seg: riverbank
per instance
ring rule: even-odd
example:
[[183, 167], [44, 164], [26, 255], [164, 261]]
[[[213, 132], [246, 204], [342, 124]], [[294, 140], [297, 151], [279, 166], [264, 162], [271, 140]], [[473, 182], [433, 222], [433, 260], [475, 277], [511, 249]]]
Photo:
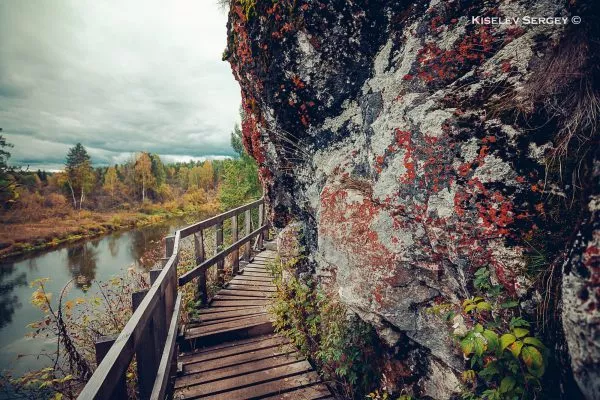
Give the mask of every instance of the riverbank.
[[0, 223], [0, 259], [53, 248], [63, 244], [99, 237], [115, 231], [124, 230], [161, 223], [171, 218], [179, 217], [190, 214], [215, 213], [219, 205], [214, 202], [210, 202], [193, 208], [178, 208], [172, 207], [166, 208], [159, 205], [143, 206], [133, 210], [118, 210], [106, 212], [83, 210], [79, 211], [75, 210], [66, 215], [46, 218], [38, 221]]

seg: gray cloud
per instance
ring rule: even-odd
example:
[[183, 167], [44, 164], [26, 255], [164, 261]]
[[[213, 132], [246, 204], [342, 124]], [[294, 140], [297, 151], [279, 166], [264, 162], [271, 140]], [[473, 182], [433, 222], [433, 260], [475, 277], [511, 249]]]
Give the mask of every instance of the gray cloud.
[[237, 119], [240, 100], [239, 88], [232, 76], [228, 64], [220, 61], [226, 40], [226, 15], [216, 7], [216, 0], [180, 0], [167, 2], [156, 0], [99, 1], [95, 0], [21, 0], [0, 2], [0, 127], [4, 128], [7, 139], [15, 144], [11, 161], [36, 167], [62, 164], [66, 150], [76, 142], [82, 142], [90, 151], [95, 162], [101, 164], [118, 161], [137, 151], [151, 151], [179, 160], [197, 157], [233, 155], [229, 143], [229, 133]]

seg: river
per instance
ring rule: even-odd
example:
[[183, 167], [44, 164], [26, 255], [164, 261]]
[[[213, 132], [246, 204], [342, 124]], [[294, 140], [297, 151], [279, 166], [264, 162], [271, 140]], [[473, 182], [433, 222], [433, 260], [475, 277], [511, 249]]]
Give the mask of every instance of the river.
[[[31, 330], [27, 325], [41, 318], [42, 312], [29, 303], [33, 289], [28, 284], [37, 278], [50, 278], [45, 289], [56, 297], [67, 282], [76, 277], [76, 283], [68, 295], [69, 299], [85, 295], [85, 285], [94, 280], [105, 281], [117, 275], [122, 274], [130, 267], [142, 270], [147, 270], [153, 267], [143, 260], [144, 253], [152, 247], [160, 246], [161, 238], [187, 224], [184, 218], [178, 218], [164, 223], [127, 231], [116, 232], [104, 237], [77, 243], [56, 249], [42, 252], [11, 260], [0, 260], [0, 370], [11, 370], [14, 375], [20, 375], [28, 370], [41, 368], [46, 365], [48, 359], [32, 357], [19, 357], [26, 354], [34, 355], [53, 350], [56, 345], [54, 340], [32, 339], [25, 336]], [[190, 223], [197, 218], [188, 218]]]

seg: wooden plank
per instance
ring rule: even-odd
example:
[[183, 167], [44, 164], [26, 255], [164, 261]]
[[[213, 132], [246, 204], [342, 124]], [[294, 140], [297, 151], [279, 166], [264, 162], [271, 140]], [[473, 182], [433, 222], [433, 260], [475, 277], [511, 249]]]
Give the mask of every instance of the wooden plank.
[[159, 299], [168, 289], [170, 281], [175, 278], [176, 268], [178, 261], [179, 231], [177, 231], [173, 252], [159, 276], [137, 309], [132, 315], [117, 339], [80, 393], [78, 399], [84, 400], [91, 399], [97, 400], [114, 398], [113, 393], [129, 365], [140, 339], [157, 309]]
[[223, 289], [219, 291], [219, 295], [241, 296], [248, 297], [255, 297], [262, 298], [269, 297], [269, 293], [253, 291], [249, 290], [239, 290]]
[[319, 383], [306, 387], [288, 392], [277, 394], [267, 397], [262, 398], [262, 400], [313, 400], [320, 399], [318, 400], [334, 399], [329, 389], [325, 384]]
[[230, 246], [216, 254], [212, 257], [188, 272], [179, 277], [179, 287], [189, 282], [200, 274], [202, 270], [205, 270], [211, 266], [224, 259], [236, 249], [242, 245], [249, 242], [261, 232], [267, 228], [266, 224], [263, 226], [259, 227], [248, 235], [234, 243]]
[[222, 307], [218, 307], [204, 308], [199, 310], [198, 312], [201, 316], [210, 314], [227, 312], [229, 311], [244, 310], [248, 310], [254, 308], [260, 308], [265, 306], [260, 305], [254, 306], [240, 305], [242, 306]]
[[[196, 265], [200, 265], [205, 261], [205, 257], [204, 240], [203, 230], [199, 230], [198, 232], [194, 234], [194, 248]], [[198, 296], [202, 303], [202, 304], [206, 304], [208, 301], [207, 283], [206, 276], [206, 269], [199, 272], [198, 279]]]
[[212, 324], [203, 324], [197, 327], [192, 327], [186, 330], [185, 337], [196, 337], [210, 333], [233, 330], [231, 329], [239, 329], [254, 325], [270, 322], [270, 316], [267, 314], [260, 314], [262, 315], [251, 316], [228, 321], [220, 322]]
[[[232, 242], [238, 242], [238, 216], [237, 214], [231, 217], [231, 222]], [[232, 254], [232, 274], [234, 275], [239, 272], [239, 249], [236, 248]]]
[[184, 366], [193, 362], [202, 362], [215, 359], [219, 359], [223, 357], [235, 355], [267, 348], [277, 347], [289, 344], [289, 340], [285, 337], [274, 335], [268, 335], [255, 338], [238, 340], [234, 342], [227, 342], [224, 344], [209, 347], [198, 351], [194, 353], [184, 355], [179, 358]]
[[240, 304], [237, 305], [246, 304], [247, 301], [259, 300], [263, 300], [268, 302], [270, 298], [265, 296], [253, 296], [239, 295], [241, 296], [231, 295], [226, 293], [224, 294], [219, 294], [214, 296], [215, 300], [221, 300], [236, 301]]
[[272, 280], [272, 276], [271, 275], [267, 273], [255, 272], [247, 271], [249, 272], [244, 272], [240, 275], [237, 276], [249, 277], [253, 277], [266, 278], [271, 278]]
[[272, 356], [262, 359], [255, 359], [250, 362], [239, 364], [213, 370], [208, 372], [191, 374], [185, 375], [178, 379], [175, 384], [175, 389], [195, 385], [201, 382], [205, 383], [209, 382], [247, 374], [253, 372], [269, 369], [274, 367], [287, 365], [298, 361], [299, 353], [294, 352], [276, 356]]
[[[221, 221], [216, 224], [215, 241], [215, 255], [223, 251], [223, 222]], [[216, 261], [217, 269], [217, 284], [222, 285], [224, 281], [224, 257], [223, 257]], [[233, 252], [237, 247], [231, 250]]]
[[204, 321], [197, 323], [191, 323], [186, 326], [190, 329], [201, 327], [208, 328], [214, 324], [218, 324], [240, 320], [252, 317], [259, 316], [267, 314], [266, 309], [261, 312], [257, 312], [245, 315], [236, 316], [228, 317], [206, 321]]
[[[211, 307], [227, 308], [230, 307], [239, 307], [239, 301], [233, 301], [230, 299], [216, 299], [211, 302]], [[257, 299], [253, 300], [244, 300], [244, 304], [251, 306], [263, 306], [269, 303], [268, 300], [260, 300]]]
[[191, 328], [185, 332], [185, 337], [186, 340], [212, 335], [230, 333], [237, 330], [241, 331], [256, 326], [264, 326], [265, 328], [272, 323], [268, 314], [262, 315], [232, 321], [228, 321], [221, 323], [197, 327], [198, 328]]
[[265, 285], [270, 285], [275, 286], [272, 279], [255, 277], [247, 277], [239, 276], [235, 278], [234, 278], [229, 282], [231, 283], [242, 284], [249, 284], [254, 285], [252, 284]]
[[228, 311], [220, 312], [216, 313], [202, 314], [200, 318], [202, 322], [212, 321], [222, 319], [236, 317], [251, 315], [261, 313], [266, 313], [266, 307], [254, 307], [252, 308], [246, 308], [239, 310]]
[[[245, 226], [245, 235], [248, 236], [251, 230], [251, 214], [250, 209], [246, 209], [244, 218]], [[249, 240], [245, 245], [244, 250], [244, 255], [243, 257], [244, 261], [248, 262], [250, 261], [251, 253], [251, 244]]]
[[186, 376], [201, 373], [207, 376], [211, 371], [215, 371], [225, 367], [238, 366], [250, 362], [259, 360], [263, 360], [288, 354], [292, 354], [296, 352], [296, 350], [290, 346], [273, 346], [268, 348], [264, 348], [237, 354], [228, 355], [218, 358], [202, 361], [187, 364], [183, 366], [183, 376]]
[[[300, 361], [289, 365], [273, 368], [269, 370], [252, 373], [236, 377], [208, 383], [204, 385], [199, 385], [177, 391], [176, 395], [182, 396], [182, 398], [187, 399], [194, 398], [239, 400], [255, 398], [277, 393], [283, 391], [292, 389], [318, 382], [319, 378], [316, 373], [310, 371], [310, 365], [305, 361]], [[268, 381], [277, 378], [283, 378], [273, 381]], [[240, 387], [245, 385], [252, 385], [247, 387]]]
[[[102, 360], [103, 360], [117, 338], [117, 335], [112, 335], [108, 336], [103, 336], [98, 339], [95, 343], [95, 353], [96, 361], [97, 365], [100, 365]], [[112, 393], [113, 398], [119, 400], [128, 398], [126, 379], [124, 374], [119, 380], [115, 388]]]
[[181, 237], [184, 238], [202, 229], [206, 229], [211, 227], [215, 225], [219, 222], [222, 222], [231, 217], [235, 215], [239, 215], [244, 212], [253, 208], [264, 202], [264, 198], [255, 201], [241, 206], [223, 213], [199, 222], [195, 223], [180, 230]]
[[182, 297], [181, 292], [178, 292], [167, 335], [164, 348], [151, 394], [150, 399], [153, 400], [164, 400], [167, 391], [173, 363], [173, 358], [176, 354], [175, 348], [176, 348], [178, 324], [180, 316], [181, 302]]
[[246, 290], [257, 291], [274, 292], [276, 291], [276, 287], [271, 285], [272, 286], [259, 285], [243, 284], [239, 284], [231, 283], [226, 286], [227, 289], [236, 290]]
[[213, 353], [217, 351], [251, 343], [257, 343], [275, 338], [280, 338], [282, 337], [275, 334], [268, 334], [266, 335], [258, 336], [245, 339], [238, 339], [234, 341], [229, 341], [206, 347], [202, 347], [194, 350], [194, 351], [181, 357], [186, 357], [198, 354], [209, 353]]
[[254, 272], [265, 273], [270, 274], [270, 272], [264, 268], [260, 268], [255, 266], [251, 266], [249, 265], [245, 267], [244, 266], [244, 271], [249, 272]]
[[[141, 398], [146, 399], [150, 397], [157, 371], [159, 361], [157, 352], [155, 350], [162, 347], [162, 343], [155, 343], [154, 330], [154, 318], [149, 325], [149, 329], [146, 329], [140, 339], [140, 344], [136, 352], [138, 380], [138, 386]], [[149, 290], [140, 290], [132, 293], [132, 310], [134, 313]]]

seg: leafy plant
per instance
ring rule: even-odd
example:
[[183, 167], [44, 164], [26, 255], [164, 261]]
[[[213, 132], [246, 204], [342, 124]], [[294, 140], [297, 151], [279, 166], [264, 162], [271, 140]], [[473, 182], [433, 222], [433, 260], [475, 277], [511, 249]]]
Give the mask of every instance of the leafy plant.
[[454, 317], [455, 326], [454, 334], [465, 358], [471, 368], [463, 372], [462, 379], [464, 386], [463, 399], [492, 399], [496, 400], [513, 399], [531, 399], [542, 388], [540, 379], [544, 373], [548, 352], [542, 342], [531, 334], [531, 324], [521, 316], [515, 314], [518, 310], [519, 302], [507, 296], [499, 285], [493, 285], [488, 271], [483, 268], [475, 272], [474, 287], [482, 294], [463, 301], [460, 314]]
[[302, 355], [312, 360], [324, 378], [333, 382], [335, 390], [345, 399], [364, 398], [372, 387], [378, 376], [374, 360], [376, 355], [374, 341], [376, 336], [372, 327], [347, 311], [333, 293], [329, 293], [310, 278], [302, 279], [294, 275], [294, 266], [298, 260], [294, 259], [283, 266], [279, 260], [269, 266], [276, 277], [277, 292], [270, 310], [275, 317], [275, 329], [287, 336], [298, 349]]

